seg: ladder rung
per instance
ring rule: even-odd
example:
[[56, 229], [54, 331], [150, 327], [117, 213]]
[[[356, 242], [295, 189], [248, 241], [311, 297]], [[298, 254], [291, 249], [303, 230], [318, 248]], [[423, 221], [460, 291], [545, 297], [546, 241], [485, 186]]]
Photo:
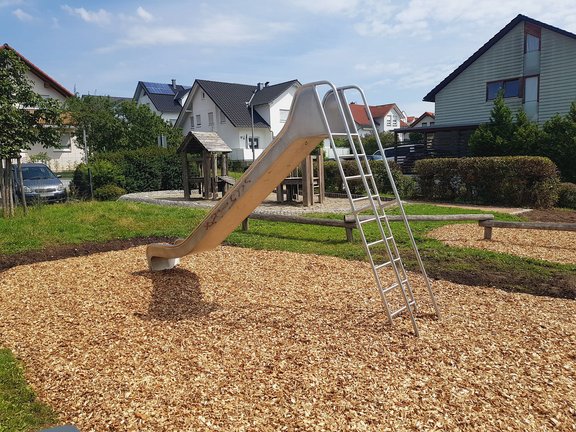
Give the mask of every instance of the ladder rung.
[[355, 180], [362, 179], [363, 177], [367, 178], [371, 178], [373, 176], [370, 174], [366, 174], [363, 176], [364, 175], [360, 175], [346, 176], [345, 179], [348, 180]]
[[349, 135], [354, 137], [358, 137], [360, 135], [357, 133], [352, 133], [352, 132], [349, 134], [345, 132], [341, 133], [333, 133], [330, 135], [335, 136], [349, 136]]
[[[377, 270], [381, 269], [389, 265], [393, 262], [399, 262], [400, 260], [400, 258], [399, 257], [389, 261], [388, 261], [382, 264], [376, 265], [374, 268]], [[396, 285], [397, 287], [397, 282]]]
[[362, 197], [354, 198], [351, 200], [354, 202], [358, 202], [372, 198], [372, 199], [377, 198], [380, 196], [376, 194], [373, 195], [363, 196]]
[[[358, 220], [359, 224], [363, 224], [376, 221], [379, 220], [385, 219], [387, 217], [384, 215], [379, 215], [377, 216], [373, 216], [363, 219]], [[386, 237], [387, 240], [391, 240], [393, 237], [389, 236], [391, 237]]]
[[[390, 316], [393, 318], [397, 316], [403, 312], [407, 310], [406, 306], [402, 306], [401, 308], [391, 313]], [[408, 302], [410, 306], [414, 306], [416, 305], [416, 301], [414, 300]]]
[[[382, 291], [384, 292], [389, 292], [398, 287], [399, 287], [398, 282], [396, 282], [394, 283]], [[402, 281], [401, 279], [401, 284], [403, 285], [407, 283], [408, 281], [407, 279], [403, 279]]]
[[367, 247], [371, 247], [379, 244], [384, 243], [384, 239], [380, 239], [372, 242], [367, 243]]

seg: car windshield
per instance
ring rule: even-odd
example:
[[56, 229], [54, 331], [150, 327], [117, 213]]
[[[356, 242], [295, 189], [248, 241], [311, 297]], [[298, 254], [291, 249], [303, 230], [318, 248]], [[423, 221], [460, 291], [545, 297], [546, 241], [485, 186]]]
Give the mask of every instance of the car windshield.
[[29, 180], [51, 179], [55, 177], [53, 173], [47, 168], [42, 166], [36, 166], [32, 167], [23, 167], [22, 170], [23, 179]]

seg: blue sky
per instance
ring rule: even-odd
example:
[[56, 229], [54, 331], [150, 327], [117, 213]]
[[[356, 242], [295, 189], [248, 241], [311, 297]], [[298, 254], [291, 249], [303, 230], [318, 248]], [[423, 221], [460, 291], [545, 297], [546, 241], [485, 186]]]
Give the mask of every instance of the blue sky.
[[75, 88], [79, 93], [132, 96], [138, 81], [170, 82], [173, 77], [181, 84], [191, 85], [195, 78], [251, 84], [268, 81], [274, 83], [295, 79], [303, 83], [318, 80], [331, 80], [337, 85], [356, 84], [363, 88], [371, 105], [395, 103], [410, 116], [435, 109], [433, 104], [422, 102], [423, 96], [519, 13], [576, 33], [576, 5], [573, 0], [554, 0], [546, 2], [530, 0], [257, 0], [249, 1], [227, 0], [196, 1], [106, 0], [0, 0], [0, 43], [7, 43], [71, 91]]

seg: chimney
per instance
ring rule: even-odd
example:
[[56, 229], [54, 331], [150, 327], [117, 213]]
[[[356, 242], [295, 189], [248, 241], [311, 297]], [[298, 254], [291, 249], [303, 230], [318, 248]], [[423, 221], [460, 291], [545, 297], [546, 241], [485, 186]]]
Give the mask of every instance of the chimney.
[[172, 79], [171, 81], [172, 83], [172, 87], [175, 91], [176, 89], [176, 79]]
[[264, 84], [259, 82], [257, 86], [258, 90], [259, 91], [263, 89], [264, 85]]

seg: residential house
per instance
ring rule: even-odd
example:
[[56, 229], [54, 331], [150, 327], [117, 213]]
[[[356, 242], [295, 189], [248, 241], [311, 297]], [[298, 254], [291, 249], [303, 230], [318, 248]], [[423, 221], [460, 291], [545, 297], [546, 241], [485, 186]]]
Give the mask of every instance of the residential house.
[[422, 115], [412, 121], [409, 125], [411, 127], [422, 127], [431, 126], [435, 125], [435, 113], [429, 112], [424, 112]]
[[[437, 156], [459, 157], [468, 155], [468, 139], [478, 126], [489, 121], [494, 99], [502, 90], [505, 102], [514, 114], [523, 108], [530, 119], [541, 124], [556, 114], [565, 114], [569, 111], [571, 103], [576, 100], [576, 35], [523, 15], [518, 15], [426, 95], [422, 100], [435, 103], [435, 124], [420, 127], [418, 132], [424, 135], [424, 141], [431, 144], [429, 150]], [[396, 135], [413, 132], [412, 128], [400, 128], [395, 130]]]
[[[30, 150], [26, 150], [22, 152], [23, 163], [30, 161], [30, 156], [36, 155], [42, 153], [46, 153], [48, 160], [48, 165], [55, 171], [73, 170], [83, 159], [84, 153], [76, 144], [76, 139], [72, 136], [70, 126], [61, 136], [61, 144], [59, 148], [45, 148], [39, 143], [34, 144]], [[44, 98], [49, 98], [64, 102], [69, 98], [74, 96], [73, 94], [33, 63], [13, 48], [7, 44], [2, 44], [0, 49], [8, 49], [12, 51], [25, 63], [28, 68], [26, 75], [32, 85], [35, 92]]]
[[230, 159], [245, 162], [250, 162], [262, 152], [280, 131], [286, 122], [295, 92], [300, 85], [299, 80], [293, 80], [273, 85], [266, 84], [250, 85], [202, 80], [196, 79], [175, 123], [175, 127], [181, 128], [184, 135], [191, 131], [216, 132], [231, 149]]
[[175, 79], [172, 79], [170, 84], [149, 82], [139, 81], [136, 88], [133, 98], [138, 104], [146, 105], [155, 113], [159, 115], [163, 119], [174, 125], [189, 94], [191, 87], [177, 84]]
[[[369, 110], [373, 118], [378, 133], [392, 131], [396, 128], [400, 127], [402, 122], [406, 122], [406, 115], [398, 107], [395, 103], [382, 105], [369, 106]], [[366, 114], [366, 110], [364, 105], [353, 103], [350, 104], [350, 109], [360, 135], [364, 135], [372, 133], [372, 127]]]
[[564, 114], [568, 112], [571, 104], [576, 98], [576, 34], [571, 33], [523, 15], [518, 15], [424, 97], [424, 101], [435, 102], [436, 126], [469, 125], [477, 125], [488, 121], [494, 100], [499, 91], [503, 91], [506, 104], [515, 112], [523, 108], [530, 119], [541, 124], [556, 114]]

